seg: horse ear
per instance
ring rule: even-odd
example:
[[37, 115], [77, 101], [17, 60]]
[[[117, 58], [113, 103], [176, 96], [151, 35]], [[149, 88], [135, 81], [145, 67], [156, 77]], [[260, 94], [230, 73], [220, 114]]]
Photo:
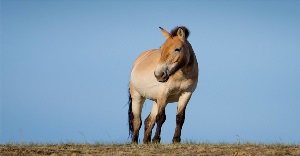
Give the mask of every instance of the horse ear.
[[185, 39], [185, 33], [183, 29], [181, 28], [180, 27], [177, 31], [177, 35], [183, 42]]
[[166, 38], [169, 38], [171, 36], [170, 33], [161, 27], [159, 27], [161, 30], [163, 34]]

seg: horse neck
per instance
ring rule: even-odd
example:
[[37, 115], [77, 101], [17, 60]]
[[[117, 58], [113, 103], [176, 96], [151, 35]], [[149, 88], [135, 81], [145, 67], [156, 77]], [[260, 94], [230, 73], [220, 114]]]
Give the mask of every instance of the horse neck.
[[186, 67], [189, 68], [198, 68], [198, 63], [196, 57], [196, 56], [190, 43], [187, 41], [188, 46], [190, 55], [190, 59]]

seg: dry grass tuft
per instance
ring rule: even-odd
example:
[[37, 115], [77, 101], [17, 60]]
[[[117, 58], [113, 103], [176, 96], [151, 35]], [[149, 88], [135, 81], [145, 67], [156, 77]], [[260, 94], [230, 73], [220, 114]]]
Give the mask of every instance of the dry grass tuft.
[[272, 156], [289, 155], [296, 156], [300, 155], [300, 145], [293, 145], [273, 144], [269, 145], [263, 144], [200, 144], [187, 143], [183, 144], [53, 144], [43, 145], [39, 144], [19, 145], [10, 144], [6, 145], [0, 145], [0, 156], [13, 155], [30, 155], [34, 156], [41, 155], [52, 155], [50, 156], [64, 155], [79, 156], [83, 155], [87, 156], [98, 155], [105, 155], [109, 156], [116, 155], [133, 155], [137, 156], [152, 155], [192, 155], [207, 156], [220, 155], [237, 156], [260, 155]]

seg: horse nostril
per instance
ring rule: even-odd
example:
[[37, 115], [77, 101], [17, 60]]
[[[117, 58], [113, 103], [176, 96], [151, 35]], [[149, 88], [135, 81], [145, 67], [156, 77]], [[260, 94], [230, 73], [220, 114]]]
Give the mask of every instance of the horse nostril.
[[166, 71], [162, 72], [161, 76], [162, 78], [166, 76], [166, 72], [164, 72]]

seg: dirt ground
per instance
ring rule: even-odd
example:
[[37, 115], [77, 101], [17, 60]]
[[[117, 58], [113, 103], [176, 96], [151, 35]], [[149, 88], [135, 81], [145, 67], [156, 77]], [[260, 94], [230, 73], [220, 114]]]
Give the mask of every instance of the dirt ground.
[[149, 155], [189, 155], [212, 156], [218, 155], [233, 156], [263, 155], [270, 156], [280, 156], [287, 155], [300, 156], [300, 145], [291, 145], [275, 144], [273, 145], [257, 144], [191, 144], [124, 144], [57, 144], [41, 145], [37, 144], [21, 145], [7, 144], [9, 145], [0, 145], [0, 156], [12, 156], [10, 155], [27, 156], [47, 155], [56, 156], [83, 156], [102, 155], [112, 156], [119, 155], [134, 155], [138, 156]]

